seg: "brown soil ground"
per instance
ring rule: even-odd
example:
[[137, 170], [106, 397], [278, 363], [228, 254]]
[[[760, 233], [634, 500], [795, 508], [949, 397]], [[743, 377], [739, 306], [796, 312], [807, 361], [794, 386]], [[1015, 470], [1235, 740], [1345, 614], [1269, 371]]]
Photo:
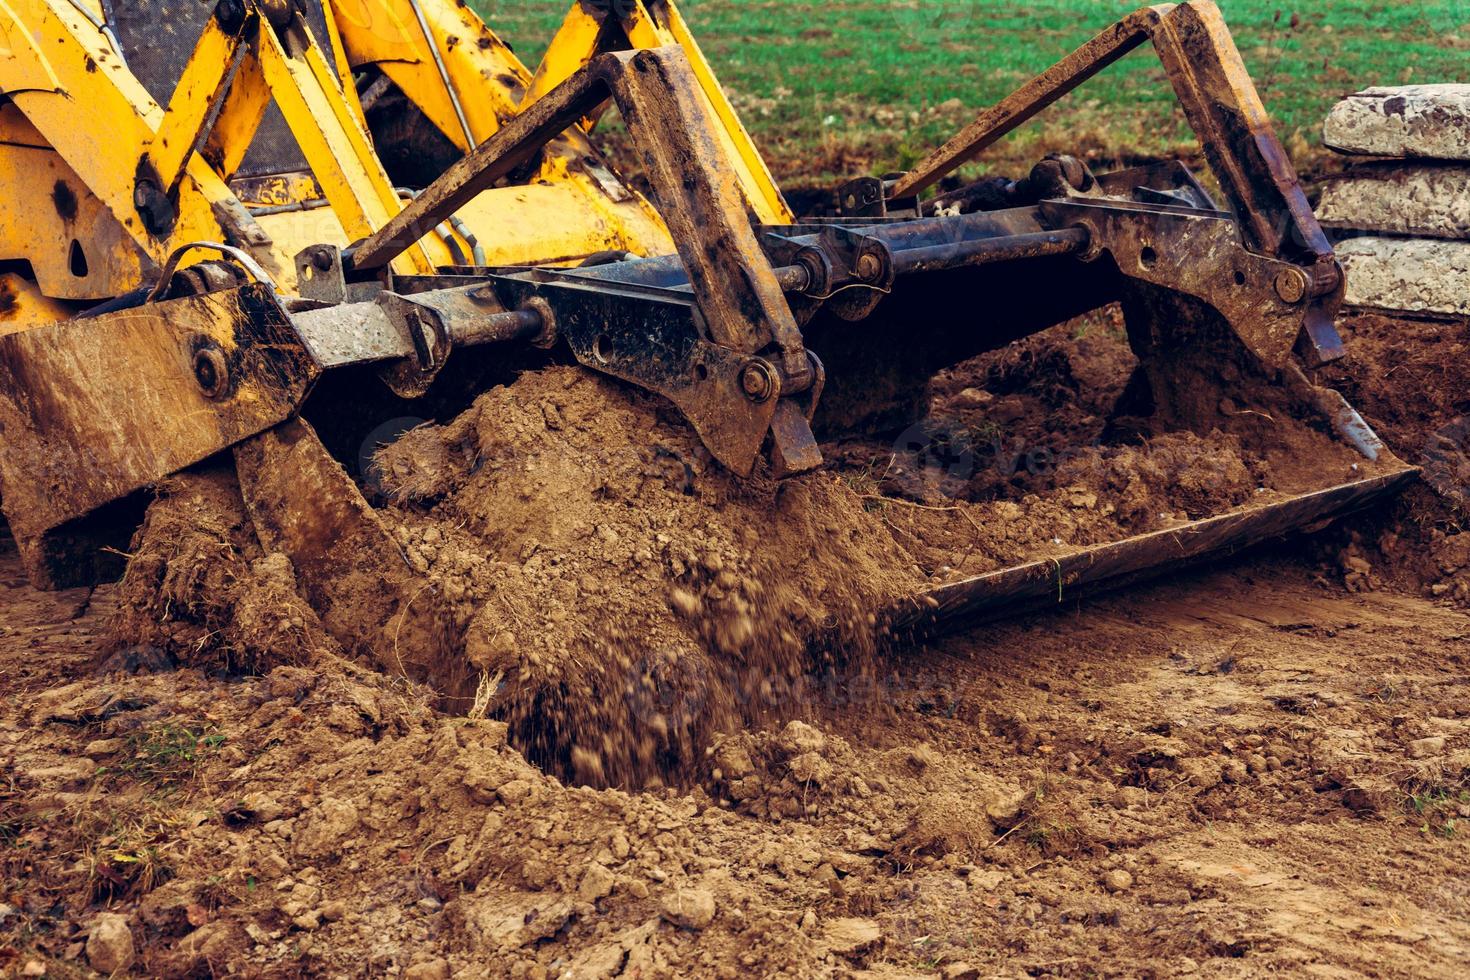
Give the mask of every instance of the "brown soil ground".
[[[567, 371], [489, 393], [455, 423], [416, 431], [381, 458], [381, 504], [370, 520], [432, 590], [441, 633], [369, 663], [343, 637], [373, 604], [325, 609], [251, 533], [231, 473], [192, 475], [165, 489], [123, 585], [45, 596], [24, 585], [9, 541], [0, 543], [0, 869], [0, 971], [77, 977], [101, 969], [162, 976], [885, 976], [1461, 976], [1470, 951], [1466, 818], [1470, 816], [1468, 555], [1452, 502], [1428, 492], [1245, 561], [921, 646], [894, 649], [870, 608], [1023, 557], [1053, 554], [1371, 471], [1265, 395], [1219, 397], [1202, 432], [1118, 440], [1103, 421], [1131, 366], [1114, 323], [1104, 318], [1051, 331], [937, 379], [927, 432], [831, 447], [836, 469], [788, 483], [729, 481], [667, 412], [620, 388]], [[1350, 323], [1355, 359], [1336, 380], [1408, 460], [1428, 460], [1440, 490], [1453, 490], [1465, 380], [1463, 324]]]

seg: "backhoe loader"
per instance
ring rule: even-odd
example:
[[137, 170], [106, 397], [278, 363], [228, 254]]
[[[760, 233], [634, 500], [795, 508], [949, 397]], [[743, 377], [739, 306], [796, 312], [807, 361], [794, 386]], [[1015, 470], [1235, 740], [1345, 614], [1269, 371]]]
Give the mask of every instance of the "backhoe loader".
[[[1329, 520], [1393, 492], [1413, 477], [1337, 394], [1312, 384], [1310, 372], [1344, 353], [1334, 326], [1343, 277], [1215, 5], [1207, 0], [1149, 6], [1117, 23], [991, 108], [907, 173], [847, 181], [824, 216], [794, 216], [672, 0], [576, 1], [533, 72], [466, 5], [445, 0], [220, 0], [212, 9], [184, 0], [16, 0], [3, 10], [0, 136], [0, 500], [34, 582], [52, 588], [90, 579], [134, 525], [151, 488], [171, 475], [232, 454], [262, 542], [287, 554], [307, 582], [330, 579], [321, 544], [337, 534], [372, 533], [368, 500], [339, 465], [384, 399], [444, 418], [507, 373], [565, 360], [667, 398], [729, 472], [780, 478], [823, 467], [825, 436], [900, 419], [935, 372], [1101, 307], [1120, 302], [1139, 369], [1129, 390], [1186, 427], [1214, 425], [1221, 394], [1249, 381], [1292, 391], [1320, 427], [1363, 455], [1362, 477], [1293, 497], [937, 587], [900, 617], [938, 623], [1131, 580]], [[1097, 175], [1077, 157], [1053, 156], [985, 202], [934, 188], [983, 150], [1126, 54], [1151, 44], [1218, 184], [1219, 203], [1183, 164], [1166, 162]], [[645, 190], [637, 190], [596, 148], [598, 119], [620, 113]]]

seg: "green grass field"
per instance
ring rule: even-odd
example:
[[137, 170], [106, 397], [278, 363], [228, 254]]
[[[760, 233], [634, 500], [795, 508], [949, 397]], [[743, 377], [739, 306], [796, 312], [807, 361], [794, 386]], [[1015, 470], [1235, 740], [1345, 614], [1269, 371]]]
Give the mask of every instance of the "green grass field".
[[[1116, 0], [867, 0], [834, 4], [804, 0], [683, 0], [680, 7], [782, 181], [802, 184], [865, 172], [905, 168], [974, 115], [1139, 3]], [[1326, 0], [1294, 6], [1275, 0], [1219, 0], [1236, 40], [1289, 149], [1306, 168], [1322, 164], [1316, 146], [1321, 119], [1339, 96], [1365, 85], [1470, 81], [1470, 0]], [[1014, 173], [1053, 149], [1082, 152], [1102, 161], [1192, 152], [1193, 143], [1151, 50], [1143, 48], [1097, 78], [988, 155], [985, 169]], [[472, 0], [527, 64], [535, 66], [570, 0]]]

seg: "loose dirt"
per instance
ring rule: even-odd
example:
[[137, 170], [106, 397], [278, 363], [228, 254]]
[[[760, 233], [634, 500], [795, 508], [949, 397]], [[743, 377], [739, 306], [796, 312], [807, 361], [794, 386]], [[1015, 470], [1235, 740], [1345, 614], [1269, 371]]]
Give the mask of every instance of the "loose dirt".
[[[81, 976], [100, 964], [144, 975], [648, 976], [849, 975], [1457, 975], [1470, 950], [1464, 819], [1470, 815], [1470, 718], [1463, 707], [1470, 622], [1448, 573], [1391, 575], [1382, 536], [1454, 548], [1455, 510], [1435, 496], [1240, 564], [909, 650], [888, 650], [875, 610], [911, 592], [1029, 555], [1081, 546], [1300, 489], [1309, 463], [1333, 477], [1369, 471], [1311, 426], [1288, 430], [1278, 406], [1222, 394], [1202, 432], [1116, 434], [1104, 420], [1132, 362], [1107, 319], [1063, 327], [938, 379], [926, 431], [832, 446], [835, 469], [785, 483], [730, 481], [653, 400], [567, 370], [487, 393], [459, 420], [413, 432], [380, 457], [375, 503], [410, 568], [450, 609], [446, 654], [473, 666], [447, 691], [425, 657], [396, 673], [356, 663], [284, 565], [251, 535], [230, 474], [191, 475], [164, 489], [121, 586], [43, 596], [24, 586], [9, 542], [0, 546], [0, 755], [9, 778], [0, 790], [0, 969]], [[1411, 426], [1439, 432], [1462, 407], [1448, 395], [1383, 434], [1417, 460]], [[1373, 386], [1350, 392], [1370, 415], [1411, 404], [1369, 360]], [[1444, 351], [1464, 340], [1463, 326], [1437, 324]]]

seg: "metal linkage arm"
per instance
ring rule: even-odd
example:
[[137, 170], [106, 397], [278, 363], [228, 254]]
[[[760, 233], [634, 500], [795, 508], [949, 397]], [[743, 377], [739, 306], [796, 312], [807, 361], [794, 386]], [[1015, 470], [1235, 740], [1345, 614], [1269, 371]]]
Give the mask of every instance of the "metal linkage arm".
[[888, 193], [889, 198], [906, 198], [921, 193], [1097, 74], [1149, 40], [1168, 6], [1143, 8], [1110, 27], [1001, 101], [983, 111], [977, 118], [899, 179]]
[[376, 269], [481, 192], [531, 160], [549, 139], [611, 97], [621, 112], [636, 143], [642, 149], [653, 196], [675, 242], [712, 342], [746, 354], [777, 347], [784, 394], [802, 392], [812, 381], [812, 370], [793, 316], [746, 215], [739, 185], [683, 51], [673, 46], [601, 55], [525, 110], [451, 168], [399, 214], [352, 252], [355, 269]]
[[1269, 119], [1216, 4], [1208, 0], [1191, 0], [1177, 5], [1162, 4], [1140, 10], [1106, 30], [980, 116], [896, 182], [889, 196], [900, 199], [923, 191], [1144, 42], [1152, 41], [1187, 117], [1241, 227], [1245, 246], [1255, 253], [1315, 266], [1310, 294], [1323, 295], [1337, 288], [1338, 273], [1330, 245], [1317, 223], [1286, 154], [1270, 127]]

